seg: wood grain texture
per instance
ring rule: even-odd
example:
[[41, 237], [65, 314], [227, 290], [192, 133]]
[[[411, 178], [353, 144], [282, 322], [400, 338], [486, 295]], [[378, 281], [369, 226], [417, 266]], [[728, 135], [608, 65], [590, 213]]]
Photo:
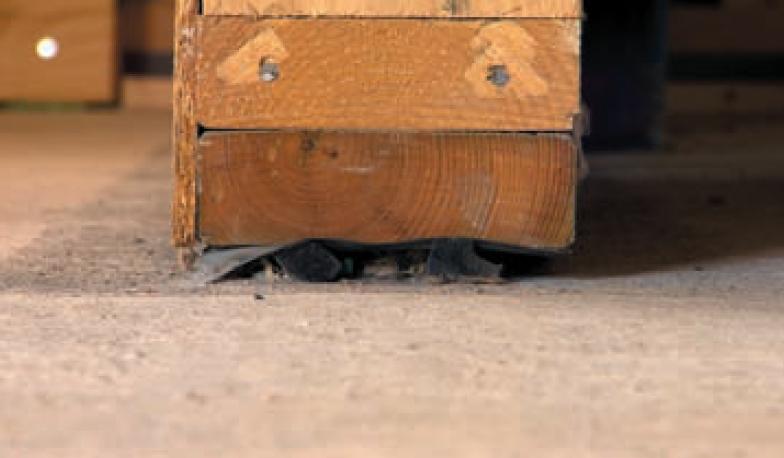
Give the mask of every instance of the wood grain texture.
[[175, 60], [173, 94], [173, 121], [174, 173], [175, 185], [172, 214], [173, 220], [172, 230], [173, 242], [176, 247], [184, 248], [181, 252], [181, 262], [186, 265], [191, 261], [188, 249], [195, 246], [197, 242], [196, 223], [196, 161], [197, 125], [195, 115], [195, 99], [194, 95], [196, 80], [195, 62], [196, 58], [196, 39], [197, 29], [194, 23], [195, 17], [198, 12], [198, 0], [177, 0], [175, 30]]
[[581, 0], [354, 0], [204, 0], [204, 10], [207, 15], [293, 16], [340, 16], [363, 17], [375, 16], [426, 17], [515, 17], [576, 18], [581, 16], [582, 12]]
[[[579, 110], [579, 20], [541, 19], [492, 21], [283, 19], [279, 20], [258, 20], [246, 18], [199, 17], [197, 115], [199, 122], [209, 128], [252, 128], [368, 129], [550, 131], [572, 129], [573, 117]], [[271, 83], [259, 80], [260, 60], [272, 56], [280, 68], [280, 77]], [[511, 79], [504, 87], [494, 86], [487, 78], [491, 66], [505, 65]]]
[[[54, 0], [40, 1], [18, 0], [1, 0], [0, 8], [0, 100], [13, 100], [43, 102], [108, 102], [115, 98], [117, 91], [116, 27], [114, 0]], [[59, 53], [50, 60], [41, 59], [35, 51], [39, 39], [50, 37], [56, 40], [59, 46]]]
[[574, 204], [576, 173], [576, 148], [570, 135], [364, 133], [229, 132], [205, 134], [200, 141], [200, 232], [204, 243], [211, 246], [250, 245], [283, 245], [307, 239], [335, 239], [367, 244], [394, 243], [441, 237], [475, 238], [534, 249], [561, 250], [572, 243], [574, 232]]

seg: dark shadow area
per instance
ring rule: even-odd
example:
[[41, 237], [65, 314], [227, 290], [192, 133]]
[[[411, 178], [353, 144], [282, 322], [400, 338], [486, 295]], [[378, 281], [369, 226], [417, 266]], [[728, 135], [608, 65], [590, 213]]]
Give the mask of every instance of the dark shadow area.
[[759, 256], [767, 251], [784, 248], [784, 180], [684, 180], [670, 181], [589, 179], [580, 191], [577, 241], [572, 255], [554, 259], [549, 268], [551, 275], [593, 278], [641, 273], [672, 268], [701, 268], [701, 264], [732, 257]]
[[587, 149], [627, 148], [650, 147], [657, 145], [661, 141], [664, 91], [667, 62], [666, 29], [668, 1], [662, 0], [640, 0], [633, 2], [610, 2], [598, 0], [586, 0], [584, 4], [586, 19], [584, 26], [582, 52], [582, 96], [590, 111], [591, 133], [583, 140]]

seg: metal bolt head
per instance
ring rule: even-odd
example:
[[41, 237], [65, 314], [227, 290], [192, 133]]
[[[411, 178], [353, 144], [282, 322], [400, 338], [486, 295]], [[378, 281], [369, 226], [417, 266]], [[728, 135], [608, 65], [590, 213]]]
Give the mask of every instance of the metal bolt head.
[[37, 55], [39, 59], [44, 60], [51, 60], [57, 57], [59, 50], [59, 44], [58, 40], [52, 37], [46, 37], [41, 38], [37, 41], [35, 49]]
[[498, 87], [504, 87], [510, 82], [511, 78], [509, 74], [508, 69], [505, 65], [493, 65], [488, 68], [487, 80], [492, 84]]
[[259, 76], [262, 82], [270, 83], [276, 81], [280, 76], [280, 71], [279, 67], [277, 63], [270, 59], [262, 59], [259, 71]]

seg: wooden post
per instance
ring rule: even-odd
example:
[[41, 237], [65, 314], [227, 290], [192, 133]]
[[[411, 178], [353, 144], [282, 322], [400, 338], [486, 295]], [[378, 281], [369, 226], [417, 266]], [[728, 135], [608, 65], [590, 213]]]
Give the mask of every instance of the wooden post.
[[204, 1], [204, 11], [197, 10], [197, 0], [177, 0], [175, 92], [175, 165], [174, 240], [184, 265], [192, 263], [200, 247], [287, 246], [309, 240], [331, 240], [363, 245], [399, 245], [430, 239], [474, 239], [544, 252], [559, 252], [573, 243], [578, 150], [574, 122], [580, 111], [580, 62], [581, 0], [412, 1], [408, 0], [242, 0]]
[[184, 267], [191, 265], [194, 259], [197, 241], [196, 202], [196, 151], [198, 128], [195, 116], [195, 70], [197, 29], [195, 25], [200, 0], [177, 0], [176, 6], [174, 47], [175, 57], [173, 108], [173, 134], [175, 190], [173, 206], [173, 242], [178, 251], [179, 261]]

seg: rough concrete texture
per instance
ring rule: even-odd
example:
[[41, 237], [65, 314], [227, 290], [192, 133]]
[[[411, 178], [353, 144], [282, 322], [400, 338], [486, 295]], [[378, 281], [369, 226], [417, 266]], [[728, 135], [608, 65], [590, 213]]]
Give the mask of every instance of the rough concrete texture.
[[721, 457], [778, 457], [784, 454], [784, 160], [781, 124], [713, 129], [698, 135], [679, 133], [669, 152], [594, 156], [593, 174], [580, 193], [580, 238], [574, 254], [556, 259], [539, 271], [505, 285], [427, 285], [419, 283], [349, 282], [333, 285], [265, 284], [255, 280], [203, 287], [174, 271], [173, 253], [168, 244], [169, 194], [168, 118], [166, 113], [110, 113], [95, 115], [0, 115], [0, 196], [0, 373], [0, 457], [226, 456], [365, 457], [372, 456]]

